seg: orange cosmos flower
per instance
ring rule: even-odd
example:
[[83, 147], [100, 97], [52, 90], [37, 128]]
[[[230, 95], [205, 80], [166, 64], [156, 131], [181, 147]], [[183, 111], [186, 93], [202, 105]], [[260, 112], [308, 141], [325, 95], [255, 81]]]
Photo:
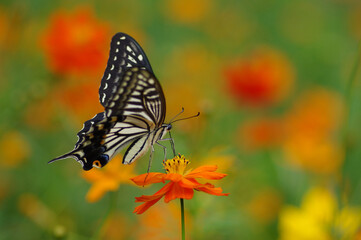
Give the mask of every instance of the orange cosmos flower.
[[180, 155], [164, 162], [163, 165], [167, 173], [155, 173], [143, 174], [130, 179], [139, 186], [143, 186], [149, 184], [170, 181], [156, 193], [150, 196], [143, 195], [140, 197], [136, 197], [136, 202], [144, 202], [143, 204], [135, 208], [134, 213], [141, 214], [160, 200], [164, 195], [166, 203], [177, 198], [184, 199], [192, 199], [195, 190], [206, 192], [206, 193], [219, 196], [228, 196], [228, 193], [222, 193], [222, 188], [215, 188], [213, 184], [208, 183], [202, 184], [197, 181], [196, 178], [201, 178], [215, 180], [219, 180], [226, 176], [226, 174], [220, 173], [216, 173], [217, 167], [216, 165], [205, 165], [192, 170], [185, 171], [186, 167], [190, 162]]
[[108, 25], [95, 18], [91, 10], [87, 8], [80, 8], [70, 15], [62, 11], [56, 12], [51, 18], [49, 26], [42, 38], [41, 43], [49, 63], [50, 67], [54, 72], [63, 74], [66, 73], [87, 73], [92, 74], [97, 73], [104, 68], [108, 53], [109, 41]]
[[267, 106], [278, 102], [284, 99], [290, 92], [293, 86], [294, 78], [294, 71], [291, 65], [285, 56], [275, 51], [267, 50], [258, 51], [248, 58], [239, 60], [237, 64], [226, 69], [225, 70], [225, 76], [230, 94], [234, 97], [238, 104], [254, 106]]

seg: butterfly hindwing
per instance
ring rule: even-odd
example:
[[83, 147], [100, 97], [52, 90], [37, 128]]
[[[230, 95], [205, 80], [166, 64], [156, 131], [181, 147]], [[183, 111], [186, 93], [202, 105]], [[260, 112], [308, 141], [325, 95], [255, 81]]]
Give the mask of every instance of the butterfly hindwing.
[[146, 55], [143, 50], [140, 46], [133, 38], [128, 35], [124, 33], [118, 33], [114, 35], [111, 41], [110, 52], [108, 62], [104, 74], [102, 78], [100, 87], [99, 92], [100, 103], [105, 107], [115, 90], [115, 87], [122, 81], [122, 77], [125, 71], [130, 68], [135, 67], [139, 67], [145, 69], [153, 74], [153, 71]]
[[77, 146], [88, 139], [86, 134], [93, 131], [94, 124], [98, 123], [99, 122], [105, 118], [105, 112], [101, 112], [101, 113], [96, 114], [93, 118], [85, 122], [82, 129], [77, 133], [78, 139], [77, 143], [75, 144], [75, 148], [79, 147]]
[[85, 122], [83, 127], [78, 133], [78, 140], [76, 144], [74, 149], [70, 152], [52, 160], [51, 162], [71, 157], [73, 158], [82, 164], [84, 170], [88, 170], [92, 168], [94, 160], [98, 160], [106, 164], [108, 160], [108, 156], [104, 155], [105, 149], [103, 145], [105, 138], [115, 124], [115, 122], [108, 121], [108, 120], [105, 116], [105, 112], [96, 114], [92, 119]]

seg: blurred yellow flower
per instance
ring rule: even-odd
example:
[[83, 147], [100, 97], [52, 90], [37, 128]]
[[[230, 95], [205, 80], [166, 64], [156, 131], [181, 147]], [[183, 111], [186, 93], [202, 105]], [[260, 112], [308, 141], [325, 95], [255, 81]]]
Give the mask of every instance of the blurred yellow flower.
[[250, 56], [240, 59], [234, 64], [226, 67], [224, 73], [227, 89], [236, 102], [241, 106], [260, 107], [268, 106], [279, 102], [285, 99], [290, 93], [293, 87], [295, 79], [293, 66], [289, 60], [282, 53], [275, 50], [263, 48], [256, 51]]
[[280, 213], [279, 224], [280, 240], [321, 240], [344, 239], [352, 239], [359, 229], [361, 222], [361, 208], [346, 206], [341, 209], [338, 208], [335, 196], [331, 192], [324, 188], [320, 187], [316, 187], [307, 192], [307, 193], [304, 197], [300, 208], [293, 206], [285, 206]]
[[181, 0], [183, 1], [175, 0], [167, 0], [162, 2], [163, 7], [164, 15], [173, 20], [180, 23], [185, 23], [189, 24], [193, 23], [197, 23], [204, 19], [209, 13], [212, 7], [213, 0]]
[[122, 156], [116, 155], [104, 168], [100, 169], [93, 168], [92, 170], [88, 171], [82, 171], [82, 177], [93, 184], [88, 192], [86, 196], [86, 200], [90, 202], [95, 202], [102, 198], [106, 192], [111, 191], [117, 191], [120, 184], [129, 184], [133, 185], [130, 178], [136, 176], [134, 172], [134, 164], [130, 165], [122, 165]]
[[340, 96], [334, 92], [320, 88], [308, 91], [298, 99], [289, 113], [285, 116], [285, 137], [283, 145], [286, 160], [305, 169], [318, 173], [322, 173], [326, 174], [333, 173], [337, 170], [342, 163], [344, 158], [344, 151], [340, 144], [336, 141], [335, 136], [341, 124], [344, 112], [344, 107]]
[[25, 138], [20, 132], [14, 131], [9, 131], [2, 135], [0, 139], [0, 163], [2, 166], [9, 167], [15, 167], [22, 163], [29, 155], [31, 150], [29, 145]]

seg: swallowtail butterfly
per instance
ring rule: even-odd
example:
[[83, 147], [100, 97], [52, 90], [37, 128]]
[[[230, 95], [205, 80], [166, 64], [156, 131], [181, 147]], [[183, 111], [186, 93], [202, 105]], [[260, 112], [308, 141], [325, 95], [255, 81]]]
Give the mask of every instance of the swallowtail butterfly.
[[126, 151], [123, 158], [123, 164], [129, 164], [141, 157], [151, 148], [153, 153], [153, 145], [163, 138], [172, 126], [164, 123], [165, 118], [166, 106], [165, 98], [160, 84], [154, 74], [150, 64], [143, 50], [140, 46], [133, 38], [126, 34], [122, 33], [117, 33], [111, 40], [110, 54], [105, 72], [102, 78], [99, 93], [100, 103], [104, 106], [105, 110], [84, 123], [83, 129], [78, 132], [78, 140], [75, 146], [74, 150], [50, 161], [49, 163], [70, 157], [81, 163], [84, 170], [89, 170], [94, 167], [102, 167], [106, 165], [110, 159], [126, 146], [130, 145]]

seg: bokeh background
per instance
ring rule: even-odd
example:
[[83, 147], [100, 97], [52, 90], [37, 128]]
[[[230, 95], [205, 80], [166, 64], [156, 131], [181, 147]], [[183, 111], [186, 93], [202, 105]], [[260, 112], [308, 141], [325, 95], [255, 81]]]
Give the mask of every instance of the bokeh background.
[[[133, 214], [135, 196], [155, 193], [162, 184], [142, 189], [129, 182], [129, 177], [146, 172], [149, 160], [146, 156], [130, 166], [121, 166], [121, 156], [115, 158], [105, 168], [84, 173], [78, 163], [71, 159], [47, 165], [48, 161], [72, 149], [83, 123], [102, 110], [98, 97], [98, 89], [107, 60], [111, 37], [117, 32], [124, 32], [134, 37], [144, 49], [166, 95], [168, 121], [184, 106], [186, 117], [201, 111], [201, 117], [174, 124], [173, 136], [176, 144], [176, 150], [190, 159], [192, 168], [206, 164], [217, 164], [220, 172], [227, 173], [228, 177], [213, 183], [231, 194], [227, 197], [218, 197], [196, 192], [192, 200], [186, 201], [187, 239], [263, 239], [298, 240], [361, 239], [361, 106], [361, 89], [358, 42], [361, 36], [361, 2], [357, 0], [258, 0], [254, 1], [196, 0], [121, 1], [109, 0], [74, 1], [64, 0], [9, 1], [0, 0], [0, 239], [180, 239], [180, 213], [178, 200], [169, 204], [159, 203], [140, 216]], [[151, 171], [162, 171], [162, 149], [155, 147], [156, 151]]]

